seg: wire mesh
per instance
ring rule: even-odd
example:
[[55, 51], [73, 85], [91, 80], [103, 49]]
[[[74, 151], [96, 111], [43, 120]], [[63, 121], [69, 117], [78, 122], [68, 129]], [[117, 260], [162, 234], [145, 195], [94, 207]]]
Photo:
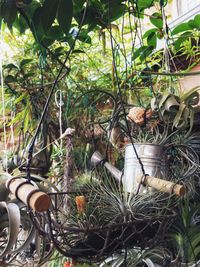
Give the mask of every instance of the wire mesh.
[[38, 213], [31, 211], [30, 214], [34, 224], [41, 235], [47, 236], [57, 250], [64, 256], [69, 257], [96, 262], [120, 250], [128, 248], [139, 247], [143, 248], [155, 245], [162, 241], [164, 234], [175, 218], [177, 214], [171, 209], [167, 208], [159, 214], [149, 217], [137, 218], [133, 218], [126, 219], [122, 222], [113, 222], [102, 224], [100, 225], [94, 215], [90, 222], [88, 222], [86, 216], [84, 220], [84, 214], [77, 214], [76, 222], [73, 218], [73, 207], [67, 204], [67, 200], [70, 200], [71, 205], [73, 200], [77, 195], [77, 193], [50, 193], [52, 206], [46, 213]]

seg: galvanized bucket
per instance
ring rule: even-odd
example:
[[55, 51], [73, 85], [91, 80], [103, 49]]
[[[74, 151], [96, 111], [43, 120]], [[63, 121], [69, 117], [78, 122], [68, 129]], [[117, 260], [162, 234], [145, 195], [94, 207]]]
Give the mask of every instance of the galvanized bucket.
[[[159, 178], [163, 178], [163, 176], [166, 176], [166, 168], [165, 159], [166, 159], [163, 146], [155, 144], [134, 144], [137, 153], [142, 163], [144, 168], [145, 174]], [[125, 163], [123, 180], [123, 184], [124, 192], [133, 193], [137, 193], [138, 184], [136, 181], [136, 177], [142, 177], [143, 175], [142, 169], [132, 144], [128, 144], [125, 149]], [[140, 192], [144, 193], [149, 189], [141, 185]]]

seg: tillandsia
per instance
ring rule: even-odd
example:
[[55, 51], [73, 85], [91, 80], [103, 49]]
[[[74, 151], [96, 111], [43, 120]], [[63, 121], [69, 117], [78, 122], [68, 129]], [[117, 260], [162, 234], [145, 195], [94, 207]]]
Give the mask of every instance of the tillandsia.
[[157, 218], [162, 218], [165, 214], [165, 212], [169, 212], [174, 203], [174, 197], [169, 198], [169, 196], [163, 193], [159, 192], [151, 192], [147, 194], [143, 194], [133, 195], [127, 196], [118, 185], [110, 185], [103, 183], [96, 184], [96, 181], [94, 185], [91, 183], [85, 186], [83, 192], [78, 194], [75, 198], [71, 198], [72, 205], [71, 214], [70, 216], [72, 221], [74, 220], [74, 223], [78, 223], [85, 222], [89, 228], [99, 225], [104, 225], [115, 223], [122, 223], [127, 222], [133, 220], [141, 220], [145, 219], [149, 220]]
[[131, 107], [128, 111], [127, 119], [129, 123], [131, 131], [129, 138], [132, 138], [133, 143], [151, 143], [162, 144], [169, 143], [172, 136], [178, 132], [179, 134], [184, 130], [187, 137], [191, 134], [193, 129], [195, 120], [195, 116], [200, 110], [198, 103], [199, 103], [199, 87], [196, 87], [181, 95], [176, 95], [171, 93], [157, 94], [151, 99], [150, 108], [138, 107]]
[[58, 234], [63, 237], [60, 246], [65, 247], [70, 255], [74, 256], [87, 258], [91, 259], [92, 256], [98, 257], [110, 255], [116, 251], [121, 251], [124, 247], [131, 247], [142, 244], [152, 243], [156, 236], [164, 232], [168, 228], [175, 216], [175, 214], [172, 208], [174, 205], [174, 198], [159, 192], [154, 192], [147, 194], [141, 194], [129, 196], [125, 195], [120, 186], [101, 182], [97, 183], [91, 182], [78, 190], [70, 197], [71, 205], [71, 209], [67, 216], [58, 216], [61, 210], [57, 210], [57, 215], [60, 219], [65, 218], [59, 223], [63, 226], [59, 230]]

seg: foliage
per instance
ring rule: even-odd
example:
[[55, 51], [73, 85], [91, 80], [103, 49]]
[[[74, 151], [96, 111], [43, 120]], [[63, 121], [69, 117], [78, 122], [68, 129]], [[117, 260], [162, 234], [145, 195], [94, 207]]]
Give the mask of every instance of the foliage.
[[49, 260], [48, 267], [64, 266], [65, 261], [66, 261], [65, 257], [64, 257], [61, 255], [56, 251]]
[[[29, 28], [39, 46], [44, 47], [51, 45], [54, 41], [58, 40], [62, 42], [67, 42], [71, 43], [71, 40], [74, 36], [76, 29], [74, 26], [83, 22], [83, 25], [87, 25], [87, 31], [81, 32], [79, 38], [85, 38], [88, 32], [98, 26], [105, 27], [111, 22], [123, 15], [127, 8], [123, 1], [116, 2], [111, 0], [107, 3], [104, 1], [94, 1], [87, 3], [87, 1], [81, 0], [67, 1], [59, 0], [51, 1], [47, 0], [43, 1], [38, 1], [34, 0], [29, 2], [23, 1], [19, 2], [17, 1], [5, 1], [1, 2], [0, 16], [7, 24], [10, 29], [13, 27], [17, 28], [23, 34], [27, 28]], [[83, 18], [84, 9], [87, 8], [87, 13]], [[75, 23], [72, 27], [72, 18]], [[112, 9], [109, 8], [112, 4]], [[101, 17], [98, 16], [101, 12]], [[22, 5], [19, 4], [22, 2]]]
[[[74, 127], [77, 131], [74, 139], [75, 153], [75, 167], [76, 175], [85, 179], [85, 172], [90, 167], [88, 161], [93, 150], [101, 148], [105, 155], [108, 151], [111, 128], [121, 127], [124, 133], [128, 133], [126, 122], [127, 111], [133, 106], [138, 106], [147, 111], [150, 107], [150, 101], [155, 95], [158, 109], [142, 131], [137, 131], [134, 141], [140, 140], [145, 141], [162, 142], [166, 140], [170, 142], [176, 141], [177, 135], [188, 135], [185, 144], [194, 147], [198, 150], [199, 134], [190, 135], [193, 126], [195, 109], [193, 100], [197, 100], [197, 87], [183, 96], [176, 95], [178, 77], [171, 75], [175, 65], [184, 59], [186, 63], [183, 69], [189, 69], [195, 63], [199, 56], [199, 37], [200, 15], [196, 15], [192, 20], [180, 24], [171, 31], [167, 31], [167, 26], [163, 20], [164, 16], [163, 9], [168, 1], [148, 0], [128, 1], [118, 0], [92, 0], [88, 1], [82, 0], [23, 0], [12, 1], [6, 0], [0, 2], [0, 19], [5, 40], [19, 49], [12, 62], [4, 62], [5, 106], [6, 120], [1, 122], [6, 124], [7, 129], [14, 127], [14, 134], [20, 137], [22, 132], [23, 147], [17, 146], [11, 154], [11, 160], [19, 151], [24, 153], [26, 147], [33, 135], [38, 123], [49, 93], [71, 47], [72, 52], [64, 67], [61, 77], [55, 88], [55, 98], [51, 99], [46, 119], [49, 128], [47, 134], [54, 147], [52, 157], [53, 163], [49, 176], [55, 183], [62, 179], [65, 144], [59, 138], [67, 127]], [[110, 190], [110, 183], [107, 187], [99, 185], [93, 188], [89, 197], [90, 201], [84, 216], [79, 216], [74, 203], [72, 223], [82, 227], [86, 225], [114, 223], [136, 217], [139, 218], [152, 217], [156, 214], [161, 215], [163, 206], [167, 198], [161, 201], [155, 195], [135, 196], [125, 199], [120, 190]], [[185, 219], [181, 218], [178, 222], [173, 237], [174, 246], [172, 250], [175, 255], [179, 254], [177, 247], [181, 248], [181, 260], [193, 260], [199, 256], [199, 239], [196, 235], [199, 227], [191, 223], [185, 224]], [[180, 177], [186, 169], [190, 170], [191, 164], [193, 158], [186, 148], [180, 147], [171, 151], [169, 158], [180, 162], [180, 172], [174, 171], [174, 176]], [[154, 258], [160, 259], [159, 251], [145, 249], [139, 252], [137, 248], [129, 251], [130, 264], [136, 260], [139, 265], [144, 263], [152, 265]], [[163, 50], [157, 51], [160, 39], [166, 44], [165, 58], [170, 57], [169, 62], [163, 62]], [[191, 217], [196, 213], [190, 202], [186, 212], [182, 206], [182, 215], [187, 217], [188, 209]], [[149, 28], [143, 31], [141, 25], [144, 17], [148, 17]], [[188, 236], [192, 239], [192, 243], [195, 250], [195, 258], [187, 241]], [[115, 260], [114, 264], [121, 264], [124, 254]], [[176, 105], [172, 106], [168, 105], [170, 99], [176, 100]], [[162, 124], [166, 119], [169, 123], [165, 128]], [[63, 264], [63, 259], [53, 264]], [[77, 37], [77, 43], [72, 47], [73, 42]], [[158, 78], [157, 73], [165, 74]], [[122, 151], [115, 150], [119, 156]], [[172, 138], [173, 131], [177, 134]], [[5, 23], [10, 30], [6, 30]], [[178, 64], [177, 71], [181, 68]], [[22, 46], [19, 40], [23, 40]], [[108, 180], [106, 176], [102, 179]]]
[[116, 254], [111, 257], [107, 258], [103, 263], [101, 263], [100, 267], [109, 266], [118, 266], [116, 267], [123, 266], [125, 262], [128, 266], [134, 266], [138, 267], [141, 266], [145, 266], [143, 265], [150, 267], [159, 266], [163, 266], [164, 263], [168, 261], [168, 258], [170, 258], [170, 254], [167, 250], [167, 249], [160, 247], [156, 247], [152, 249], [149, 249], [141, 250], [137, 248], [131, 249], [127, 252], [126, 256], [124, 252], [121, 254]]
[[180, 209], [178, 213], [178, 216], [177, 221], [172, 227], [170, 236], [172, 241], [174, 245], [174, 249], [177, 250], [177, 254], [182, 262], [188, 263], [189, 262], [196, 262], [198, 258], [199, 260], [200, 250], [199, 223], [199, 205], [190, 203], [189, 199], [185, 199], [184, 201], [180, 202]]

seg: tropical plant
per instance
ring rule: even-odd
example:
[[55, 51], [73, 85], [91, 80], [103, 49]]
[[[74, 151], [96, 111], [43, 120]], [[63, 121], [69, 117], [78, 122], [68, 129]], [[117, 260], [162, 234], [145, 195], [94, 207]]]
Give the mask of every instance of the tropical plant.
[[[180, 96], [166, 92], [157, 94], [152, 98], [151, 103], [151, 108], [137, 107], [133, 107], [128, 110], [127, 121], [121, 123], [121, 135], [124, 129], [123, 135], [129, 137], [129, 142], [140, 143], [154, 143], [164, 145], [172, 143], [174, 140], [174, 144], [177, 142], [176, 139], [184, 130], [184, 136], [186, 137], [190, 135], [194, 127], [194, 122], [196, 114], [199, 112], [199, 108], [198, 104], [199, 100], [199, 92], [198, 94], [199, 87], [196, 87], [185, 93]], [[121, 116], [123, 120], [124, 118], [123, 113]], [[120, 117], [120, 114], [116, 114], [116, 116]], [[122, 138], [118, 134], [118, 139]]]
[[[29, 137], [24, 145], [25, 139], [19, 139], [23, 144], [22, 153], [36, 128], [51, 88], [69, 50], [73, 50], [65, 65], [60, 81], [56, 85], [55, 101], [51, 100], [46, 120], [49, 126], [47, 134], [53, 139], [53, 164], [49, 177], [58, 183], [62, 178], [65, 143], [60, 141], [59, 137], [68, 126], [76, 128], [76, 136], [74, 141], [75, 149], [76, 174], [83, 177], [88, 165], [87, 161], [92, 150], [96, 149], [99, 142], [104, 151], [108, 151], [107, 141], [112, 134], [112, 130], [121, 128], [122, 132], [116, 137], [123, 141], [131, 132], [134, 142], [168, 143], [178, 143], [177, 149], [172, 148], [168, 156], [176, 165], [176, 170], [171, 168], [175, 181], [181, 179], [184, 171], [188, 170], [186, 177], [192, 179], [191, 167], [199, 168], [192, 162], [197, 159], [195, 152], [183, 146], [179, 139], [181, 134], [186, 136], [185, 144], [194, 148], [198, 147], [198, 134], [193, 135], [192, 131], [195, 111], [193, 99], [197, 100], [196, 89], [183, 96], [177, 96], [172, 87], [178, 81], [175, 75], [165, 70], [175, 71], [174, 61], [189, 62], [182, 68], [186, 69], [194, 64], [199, 55], [199, 28], [200, 22], [198, 14], [188, 22], [177, 26], [173, 31], [168, 31], [164, 8], [168, 1], [148, 0], [129, 1], [99, 0], [86, 1], [82, 0], [67, 1], [61, 0], [20, 0], [12, 1], [6, 0], [0, 2], [0, 16], [2, 33], [9, 42], [21, 48], [14, 62], [4, 65], [5, 103], [6, 121], [0, 120], [8, 128], [14, 126], [14, 132], [16, 136], [29, 132]], [[78, 214], [74, 199], [72, 202], [72, 216], [68, 222], [82, 228], [95, 225], [104, 225], [110, 223], [121, 223], [131, 218], [143, 219], [162, 215], [163, 209], [163, 203], [167, 205], [169, 199], [160, 199], [157, 195], [133, 196], [126, 199], [115, 183], [106, 185], [98, 183], [90, 189], [86, 211], [84, 215]], [[164, 253], [146, 248], [139, 252], [138, 248], [134, 248], [128, 264], [134, 266], [144, 264], [151, 266], [155, 263], [161, 264], [160, 257]], [[145, 118], [143, 124], [137, 124], [130, 121], [126, 125], [126, 117], [130, 107], [141, 105], [143, 116], [150, 107], [150, 101], [155, 95], [158, 109], [151, 117]], [[155, 51], [159, 39], [165, 39], [167, 51], [165, 56], [169, 55], [174, 58], [163, 65], [163, 51]], [[151, 28], [144, 32], [141, 28], [143, 17], [148, 17]], [[102, 106], [110, 99], [109, 92], [117, 102], [103, 110]], [[177, 237], [181, 242], [186, 239], [180, 225], [181, 236]], [[20, 34], [24, 36], [22, 46], [16, 36]], [[19, 153], [18, 145], [16, 150], [11, 152], [11, 160], [15, 157], [15, 153]], [[124, 255], [120, 255], [119, 260], [113, 264], [121, 264]], [[175, 100], [175, 105], [167, 105], [170, 99]], [[102, 173], [103, 180], [111, 179]], [[103, 48], [99, 44], [99, 36], [102, 40]], [[194, 241], [194, 247], [198, 249], [198, 242]], [[157, 79], [158, 73], [163, 74], [162, 78]], [[172, 249], [177, 254], [177, 244]], [[5, 24], [9, 27], [10, 33], [6, 30]], [[139, 38], [139, 46], [134, 42]], [[166, 93], [162, 98], [158, 93]], [[64, 264], [59, 259], [56, 264]], [[192, 260], [192, 256], [185, 255]], [[77, 43], [73, 43], [77, 37]], [[191, 232], [187, 234], [194, 236]]]
[[178, 213], [177, 219], [171, 228], [170, 231], [169, 237], [172, 243], [170, 243], [178, 260], [183, 263], [196, 263], [199, 259], [200, 251], [199, 222], [199, 206], [197, 203], [193, 203], [187, 198], [179, 203], [177, 214]]
[[169, 251], [165, 248], [160, 247], [156, 247], [152, 249], [151, 248], [147, 248], [144, 250], [142, 250], [138, 248], [134, 248], [127, 251], [127, 255], [124, 251], [120, 254], [114, 254], [113, 256], [106, 259], [100, 264], [100, 267], [109, 266], [115, 266], [117, 267], [122, 266], [127, 263], [127, 266], [133, 266], [137, 267], [141, 266], [154, 267], [162, 267], [169, 262], [170, 262], [170, 258], [171, 256]]

